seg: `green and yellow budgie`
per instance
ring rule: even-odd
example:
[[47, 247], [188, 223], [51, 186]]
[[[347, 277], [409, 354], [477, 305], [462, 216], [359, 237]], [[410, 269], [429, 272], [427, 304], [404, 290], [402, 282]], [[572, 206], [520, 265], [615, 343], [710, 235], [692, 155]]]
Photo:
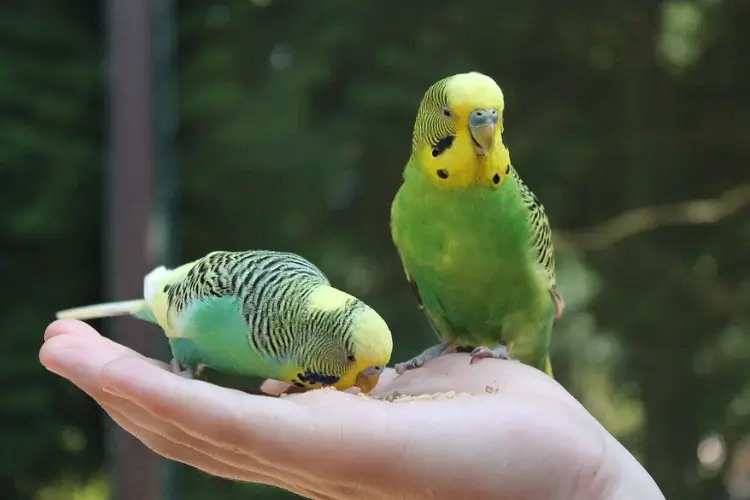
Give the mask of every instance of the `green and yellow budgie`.
[[387, 324], [373, 309], [358, 299], [331, 286], [325, 274], [307, 260], [295, 254], [259, 250], [242, 252], [217, 251], [174, 269], [156, 268], [144, 278], [144, 299], [86, 306], [58, 312], [57, 318], [88, 319], [124, 315], [129, 315], [160, 325], [168, 338], [174, 358], [171, 365], [173, 371], [188, 377], [197, 376], [206, 367], [229, 374], [250, 375], [283, 381], [308, 390], [328, 385], [343, 390], [355, 386], [367, 393], [375, 386], [392, 353], [392, 337]]
[[421, 366], [427, 361], [450, 352], [472, 349], [471, 364], [482, 358], [515, 359], [544, 371], [552, 376], [549, 352], [552, 325], [562, 312], [565, 304], [557, 290], [554, 253], [549, 222], [542, 204], [523, 182], [511, 164], [509, 152], [503, 137], [504, 95], [494, 80], [480, 73], [472, 72], [452, 76], [436, 82], [427, 90], [420, 105], [414, 127], [411, 156], [404, 170], [402, 184], [392, 204], [391, 221], [392, 236], [420, 307], [424, 310], [441, 342], [408, 361], [395, 366], [398, 373]]

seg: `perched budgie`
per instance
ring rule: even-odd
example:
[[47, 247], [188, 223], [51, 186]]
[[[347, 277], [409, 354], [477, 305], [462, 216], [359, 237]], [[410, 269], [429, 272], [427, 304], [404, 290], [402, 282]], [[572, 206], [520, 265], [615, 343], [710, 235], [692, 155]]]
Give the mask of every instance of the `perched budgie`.
[[538, 368], [553, 376], [548, 352], [552, 326], [563, 310], [564, 303], [556, 287], [555, 259], [548, 219], [541, 203], [523, 182], [512, 165], [503, 134], [504, 95], [494, 79], [476, 72], [453, 75], [438, 81], [427, 90], [420, 105], [414, 127], [411, 156], [404, 170], [402, 184], [392, 204], [391, 231], [409, 282], [441, 342], [408, 361], [395, 366], [398, 373], [422, 366], [426, 361], [450, 352], [471, 350], [471, 364], [482, 358], [514, 359]]
[[258, 250], [242, 252], [215, 251], [199, 259], [171, 270], [159, 266], [144, 278], [144, 299], [86, 306], [58, 312], [57, 318], [89, 319], [121, 315], [130, 315], [159, 325], [168, 337], [173, 356], [171, 367], [174, 372], [190, 377], [198, 376], [205, 367], [229, 374], [250, 375], [283, 381], [305, 389], [331, 386], [341, 390], [356, 386], [363, 392], [369, 392], [377, 382], [392, 353], [392, 337], [387, 324], [373, 309], [358, 299], [331, 286], [325, 274], [306, 259], [291, 253]]

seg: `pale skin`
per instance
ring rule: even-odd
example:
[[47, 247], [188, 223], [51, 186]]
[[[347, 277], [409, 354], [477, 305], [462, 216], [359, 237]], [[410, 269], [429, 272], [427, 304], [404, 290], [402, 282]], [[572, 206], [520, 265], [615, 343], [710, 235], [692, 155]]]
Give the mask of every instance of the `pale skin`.
[[[226, 479], [275, 485], [315, 500], [428, 499], [580, 500], [661, 499], [665, 498], [646, 471], [573, 397], [544, 373], [520, 363], [486, 358], [470, 366], [467, 354], [447, 354], [398, 377], [392, 369], [385, 372], [372, 395], [384, 395], [397, 391], [413, 395], [452, 391], [471, 394], [450, 399], [396, 403], [374, 400], [334, 390], [321, 390], [278, 398], [250, 394], [174, 375], [166, 364], [145, 357], [104, 337], [85, 323], [65, 319], [49, 325], [39, 359], [47, 369], [71, 381], [97, 401], [117, 423], [157, 453]], [[266, 392], [277, 393], [288, 386], [270, 381], [263, 385]]]

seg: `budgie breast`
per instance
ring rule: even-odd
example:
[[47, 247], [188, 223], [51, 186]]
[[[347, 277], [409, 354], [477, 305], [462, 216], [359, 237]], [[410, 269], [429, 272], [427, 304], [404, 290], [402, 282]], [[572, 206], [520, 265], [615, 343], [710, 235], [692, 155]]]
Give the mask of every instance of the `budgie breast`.
[[[418, 175], [407, 175], [394, 201], [392, 209], [392, 234], [406, 270], [430, 315], [444, 321], [443, 326], [438, 325], [439, 335], [445, 339], [455, 335], [469, 345], [481, 345], [499, 341], [522, 343], [525, 337], [529, 352], [538, 349], [533, 336], [550, 329], [555, 308], [550, 293], [550, 282], [533, 243], [537, 235], [533, 229], [532, 215], [522, 197], [522, 184], [514, 174], [500, 190], [478, 186], [462, 190], [438, 188]], [[523, 357], [524, 345], [516, 345], [516, 351]]]

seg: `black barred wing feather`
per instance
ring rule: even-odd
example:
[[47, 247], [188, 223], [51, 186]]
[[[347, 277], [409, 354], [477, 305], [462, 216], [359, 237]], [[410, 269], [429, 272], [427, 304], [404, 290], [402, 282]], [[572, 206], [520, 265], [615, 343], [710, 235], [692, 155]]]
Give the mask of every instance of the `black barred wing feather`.
[[529, 219], [532, 229], [531, 244], [534, 250], [538, 263], [547, 277], [552, 297], [556, 305], [556, 318], [560, 316], [564, 307], [564, 302], [557, 288], [555, 262], [555, 254], [550, 223], [544, 207], [538, 198], [523, 181], [515, 169], [511, 167], [511, 171], [519, 187], [522, 201], [529, 212]]

